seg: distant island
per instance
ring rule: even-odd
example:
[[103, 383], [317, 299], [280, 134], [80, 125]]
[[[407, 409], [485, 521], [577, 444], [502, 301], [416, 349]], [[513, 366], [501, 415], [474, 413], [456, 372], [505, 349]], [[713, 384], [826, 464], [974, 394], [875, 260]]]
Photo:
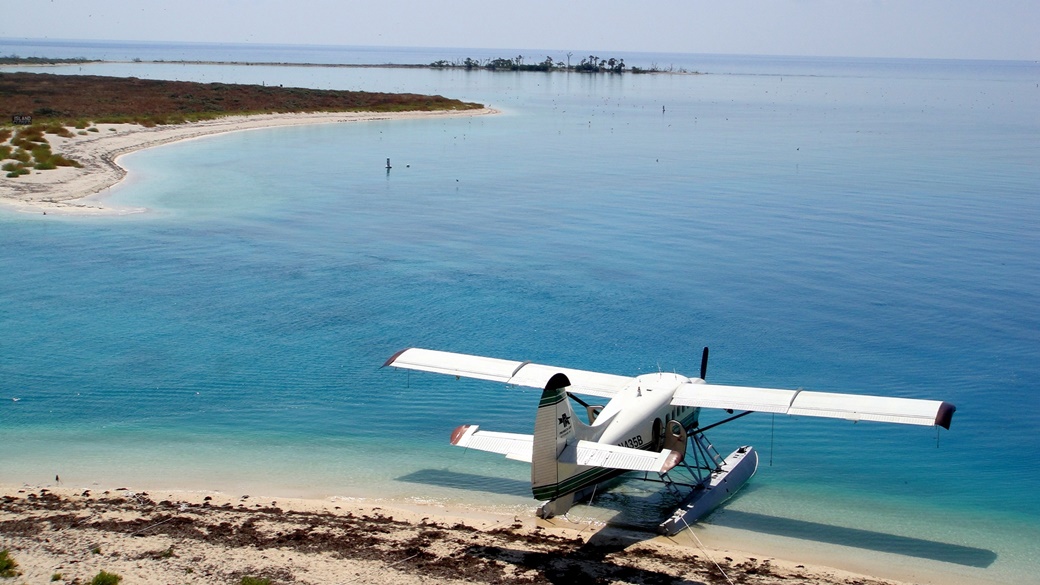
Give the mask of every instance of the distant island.
[[91, 60], [83, 57], [75, 58], [58, 58], [36, 57], [20, 57], [16, 55], [10, 55], [8, 56], [0, 56], [0, 65], [61, 65], [70, 64], [93, 63], [102, 62], [99, 60]]
[[4, 161], [2, 168], [11, 178], [37, 170], [47, 170], [62, 166], [77, 166], [76, 161], [52, 153], [44, 134], [72, 137], [71, 127], [80, 133], [97, 132], [96, 124], [136, 124], [147, 127], [195, 122], [223, 117], [262, 114], [316, 112], [417, 112], [480, 110], [484, 105], [442, 97], [416, 94], [291, 88], [276, 86], [153, 80], [82, 75], [61, 75], [41, 73], [0, 73], [0, 92], [6, 112], [0, 112], [5, 118], [0, 120], [0, 160]]
[[[594, 55], [582, 57], [579, 63], [575, 65], [570, 64], [572, 54], [568, 52], [568, 62], [554, 60], [550, 55], [541, 61], [526, 63], [523, 54], [513, 58], [475, 59], [469, 58], [453, 61], [441, 60], [431, 63], [430, 67], [441, 68], [484, 69], [494, 71], [538, 71], [547, 72], [557, 70], [584, 73], [612, 73], [621, 74], [627, 69], [623, 59], [611, 58], [604, 59]], [[641, 68], [630, 68], [631, 72], [635, 73], [644, 72]]]
[[584, 73], [600, 73], [621, 74], [627, 71], [634, 74], [649, 73], [699, 73], [672, 66], [663, 68], [654, 63], [649, 68], [627, 67], [623, 58], [602, 58], [595, 55], [583, 56], [577, 64], [571, 64], [572, 53], [568, 53], [566, 62], [547, 56], [544, 60], [526, 63], [523, 55], [511, 58], [478, 59], [466, 58], [453, 61], [439, 60], [429, 64], [430, 68], [457, 68], [469, 70], [478, 69], [493, 71], [536, 71], [545, 72], [558, 71]]
[[[635, 74], [657, 73], [700, 74], [700, 72], [672, 66], [662, 67], [655, 63], [647, 67], [627, 66], [622, 58], [602, 58], [593, 54], [583, 57], [575, 64], [570, 63], [574, 54], [568, 52], [567, 61], [557, 60], [550, 56], [538, 61], [528, 61], [524, 56], [475, 59], [469, 57], [450, 61], [443, 59], [426, 64], [397, 64], [391, 63], [377, 64], [314, 63], [234, 61], [174, 60], [144, 60], [136, 58], [129, 61], [135, 63], [214, 65], [351, 68], [399, 68], [422, 69], [456, 69], [497, 71], [564, 72], [621, 74], [627, 72]], [[104, 61], [81, 58], [60, 59], [36, 57], [24, 58], [13, 55], [0, 58], [0, 65], [43, 65], [82, 64], [125, 61]]]

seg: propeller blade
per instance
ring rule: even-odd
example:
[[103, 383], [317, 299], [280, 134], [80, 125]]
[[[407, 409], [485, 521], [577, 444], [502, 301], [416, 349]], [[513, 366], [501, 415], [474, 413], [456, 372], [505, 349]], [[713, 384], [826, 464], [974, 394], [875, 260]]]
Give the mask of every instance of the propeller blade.
[[703, 349], [701, 362], [700, 369], [700, 378], [704, 381], [706, 378], [707, 365], [709, 353], [709, 349], [706, 345]]

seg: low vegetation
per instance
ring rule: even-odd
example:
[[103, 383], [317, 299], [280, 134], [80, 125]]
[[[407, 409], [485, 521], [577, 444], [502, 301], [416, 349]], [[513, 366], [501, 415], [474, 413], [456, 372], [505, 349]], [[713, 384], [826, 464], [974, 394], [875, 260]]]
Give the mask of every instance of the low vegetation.
[[4, 128], [0, 130], [0, 160], [8, 160], [0, 166], [0, 170], [5, 171], [8, 178], [13, 178], [30, 173], [32, 169], [41, 170], [49, 170], [61, 167], [81, 167], [80, 163], [52, 152], [50, 145], [44, 135], [49, 134], [68, 138], [73, 136], [69, 130], [60, 124], [54, 123], [47, 125], [36, 125], [21, 127], [14, 131]]
[[8, 549], [0, 550], [0, 578], [12, 578], [21, 574], [17, 569], [18, 565], [16, 561], [11, 557]]
[[119, 575], [102, 570], [90, 581], [90, 585], [118, 585], [123, 578]]
[[20, 57], [17, 55], [14, 54], [6, 56], [0, 56], [0, 65], [45, 65], [74, 64], [98, 62], [97, 60], [91, 60], [83, 57], [73, 58], [58, 58], [36, 57]]
[[[0, 118], [0, 168], [10, 179], [29, 173], [33, 170], [46, 170], [66, 166], [81, 166], [77, 162], [53, 153], [44, 134], [73, 137], [68, 127], [76, 128], [80, 135], [98, 131], [94, 125], [101, 123], [133, 123], [148, 127], [212, 119], [232, 115], [331, 111], [336, 112], [365, 111], [388, 112], [480, 109], [482, 105], [437, 96], [315, 89], [215, 83], [202, 83], [94, 76], [17, 73], [0, 73], [0, 102], [5, 106], [10, 122]], [[27, 126], [12, 126], [16, 118], [33, 122]]]
[[337, 90], [322, 90], [274, 86], [156, 80], [129, 78], [16, 72], [0, 74], [0, 98], [11, 115], [31, 115], [35, 123], [59, 123], [72, 126], [88, 121], [96, 123], [136, 123], [148, 126], [203, 120], [230, 115], [330, 111], [372, 111], [385, 112], [480, 109], [482, 105], [437, 96]]

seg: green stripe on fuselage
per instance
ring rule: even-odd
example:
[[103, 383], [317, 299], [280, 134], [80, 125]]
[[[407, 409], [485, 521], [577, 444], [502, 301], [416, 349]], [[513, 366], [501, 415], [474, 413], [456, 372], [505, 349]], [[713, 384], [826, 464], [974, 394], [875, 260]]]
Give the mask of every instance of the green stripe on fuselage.
[[586, 470], [559, 483], [543, 486], [533, 487], [532, 492], [535, 498], [541, 500], [551, 500], [572, 493], [599, 483], [627, 472], [629, 470], [597, 467]]

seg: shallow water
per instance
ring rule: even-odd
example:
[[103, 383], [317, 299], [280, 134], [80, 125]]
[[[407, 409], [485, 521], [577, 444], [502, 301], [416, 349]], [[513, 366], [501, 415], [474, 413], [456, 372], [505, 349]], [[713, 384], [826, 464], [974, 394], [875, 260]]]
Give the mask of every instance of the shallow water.
[[[475, 118], [360, 123], [250, 131], [177, 144], [122, 157], [132, 176], [108, 201], [153, 210], [137, 216], [104, 219], [0, 214], [0, 433], [5, 481], [126, 484], [320, 496], [373, 495], [532, 509], [526, 465], [448, 447], [449, 430], [464, 422], [502, 431], [529, 432], [538, 392], [378, 368], [401, 347], [419, 346], [626, 374], [664, 369], [694, 374], [702, 344], [713, 348], [708, 377], [714, 382], [946, 399], [959, 407], [951, 431], [753, 415], [711, 433], [722, 452], [750, 442], [761, 452], [762, 466], [747, 490], [708, 522], [769, 538], [799, 538], [882, 556], [901, 553], [969, 578], [1027, 583], [1038, 567], [1032, 553], [1040, 524], [1037, 400], [1039, 337], [1040, 96], [1036, 64], [752, 59], [685, 56], [703, 75], [627, 76], [128, 64], [83, 65], [83, 73], [434, 93], [490, 104], [505, 113]], [[646, 522], [660, 510], [661, 493], [627, 481], [576, 513], [598, 518], [622, 510], [621, 522]]]

